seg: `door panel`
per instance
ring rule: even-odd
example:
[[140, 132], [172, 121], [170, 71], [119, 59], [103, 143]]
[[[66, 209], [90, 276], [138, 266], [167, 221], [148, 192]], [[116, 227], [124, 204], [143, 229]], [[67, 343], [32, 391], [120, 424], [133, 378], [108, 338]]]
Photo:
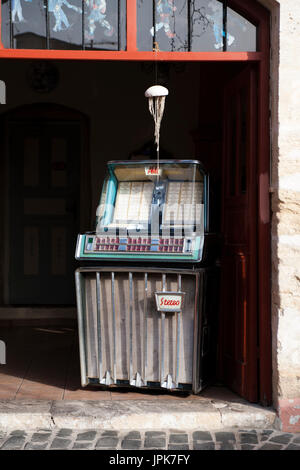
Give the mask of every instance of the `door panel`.
[[257, 248], [256, 244], [257, 230], [256, 222], [257, 218], [256, 152], [256, 74], [254, 69], [249, 66], [225, 86], [224, 95], [224, 128], [222, 225], [223, 241], [222, 264], [221, 318], [220, 339], [220, 372], [221, 378], [230, 388], [250, 401], [258, 400], [257, 389], [257, 322], [258, 318], [257, 305]]
[[80, 124], [63, 122], [44, 122], [19, 122], [11, 123], [9, 130], [10, 134], [9, 145], [9, 180], [10, 209], [9, 238], [10, 242], [9, 265], [9, 304], [75, 304], [74, 279], [74, 258], [76, 235], [79, 230], [79, 209], [80, 186], [79, 182], [80, 148]]

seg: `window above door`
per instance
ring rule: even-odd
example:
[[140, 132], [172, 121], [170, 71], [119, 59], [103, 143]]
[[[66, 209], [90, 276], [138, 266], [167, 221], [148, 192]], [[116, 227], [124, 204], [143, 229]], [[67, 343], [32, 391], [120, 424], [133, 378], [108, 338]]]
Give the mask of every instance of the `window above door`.
[[126, 49], [126, 0], [2, 0], [2, 40], [4, 47], [16, 49], [43, 49], [66, 50], [98, 50], [117, 51]]
[[162, 51], [198, 52], [203, 51], [249, 51], [253, 52], [257, 50], [256, 32], [256, 26], [228, 6], [228, 2], [215, 0], [137, 0], [137, 40], [138, 50], [147, 51], [157, 48]]
[[[191, 54], [198, 53], [242, 52], [251, 53], [260, 52], [260, 13], [266, 14], [266, 10], [254, 0], [248, 4], [253, 4], [248, 13], [242, 0], [1, 0], [1, 31], [0, 56], [7, 56], [3, 51], [11, 51], [12, 55], [21, 56], [14, 51], [23, 50], [22, 57], [30, 57], [30, 50], [38, 53], [32, 57], [67, 58], [103, 58], [97, 52], [106, 53], [108, 59], [114, 58], [148, 60], [157, 58], [157, 54], [169, 53], [169, 60], [175, 60], [175, 53], [186, 54], [181, 60], [193, 60]], [[132, 58], [132, 53], [140, 53]], [[55, 55], [54, 51], [62, 51]]]

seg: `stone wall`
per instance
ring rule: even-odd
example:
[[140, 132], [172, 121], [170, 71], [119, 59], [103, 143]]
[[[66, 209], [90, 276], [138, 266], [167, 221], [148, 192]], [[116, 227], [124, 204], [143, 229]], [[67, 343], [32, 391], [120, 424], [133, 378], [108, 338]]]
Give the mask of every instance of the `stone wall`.
[[282, 428], [286, 430], [300, 430], [300, 235], [300, 72], [300, 59], [298, 48], [300, 41], [300, 3], [293, 0], [283, 0], [276, 2], [272, 0], [259, 1], [272, 12], [271, 31], [271, 120], [272, 124], [271, 143], [272, 154], [271, 160], [272, 242], [272, 326], [273, 348], [273, 386], [274, 402], [279, 412]]

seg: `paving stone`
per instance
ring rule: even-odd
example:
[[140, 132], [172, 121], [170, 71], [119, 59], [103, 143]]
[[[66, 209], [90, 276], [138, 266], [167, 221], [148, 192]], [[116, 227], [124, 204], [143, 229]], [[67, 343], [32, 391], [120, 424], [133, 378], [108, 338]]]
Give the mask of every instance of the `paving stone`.
[[270, 438], [269, 441], [269, 442], [273, 442], [281, 444], [286, 444], [290, 442], [292, 435], [290, 434], [281, 434]]
[[274, 434], [274, 430], [266, 429], [262, 431], [261, 435], [266, 436], [270, 436], [273, 432]]
[[296, 435], [296, 437], [294, 437], [293, 442], [294, 443], [300, 443], [300, 435]]
[[15, 430], [10, 433], [11, 436], [21, 436], [25, 437], [27, 433], [25, 432], [27, 431], [21, 430]]
[[22, 448], [24, 444], [25, 440], [25, 437], [20, 436], [16, 435], [16, 436], [9, 437], [4, 443], [1, 448], [1, 450], [17, 450]]
[[103, 436], [105, 437], [100, 437], [96, 444], [96, 448], [114, 448], [117, 446], [118, 442], [118, 438], [111, 436]]
[[240, 440], [242, 444], [257, 444], [258, 442], [257, 434], [255, 433], [248, 432], [246, 433], [241, 433], [240, 436]]
[[67, 449], [69, 446], [71, 442], [71, 440], [62, 438], [55, 438], [52, 443], [50, 448], [53, 449]]
[[166, 438], [162, 435], [158, 437], [146, 437], [144, 445], [145, 448], [162, 448], [166, 447]]
[[260, 441], [265, 441], [269, 439], [269, 437], [275, 432], [272, 430], [263, 430], [260, 437]]
[[109, 436], [116, 437], [118, 436], [118, 432], [116, 431], [107, 431], [109, 430], [102, 432], [101, 436]]
[[290, 444], [284, 449], [287, 450], [300, 450], [300, 443], [299, 445], [291, 443], [292, 444]]
[[210, 441], [212, 440], [212, 436], [211, 436], [210, 432], [200, 431], [195, 431], [192, 436], [194, 441]]
[[48, 443], [37, 444], [30, 442], [25, 445], [25, 450], [44, 450], [48, 447], [47, 446]]
[[255, 449], [255, 445], [247, 444], [242, 444], [241, 447], [242, 450], [253, 450]]
[[189, 445], [187, 444], [169, 444], [168, 449], [169, 450], [189, 450]]
[[78, 434], [76, 439], [77, 441], [81, 440], [92, 441], [95, 439], [96, 435], [96, 431], [85, 431], [87, 432], [80, 433]]
[[170, 444], [179, 444], [188, 443], [188, 435], [186, 434], [170, 434], [170, 436], [169, 440]]
[[166, 434], [165, 432], [161, 431], [146, 431], [145, 433], [145, 437], [149, 438], [154, 437], [165, 436]]
[[41, 443], [47, 441], [51, 437], [51, 433], [49, 432], [47, 433], [34, 433], [31, 438], [31, 442], [37, 443]]
[[215, 446], [214, 442], [203, 442], [201, 443], [197, 442], [193, 442], [193, 449], [196, 450], [215, 450]]
[[236, 441], [235, 434], [231, 432], [216, 432], [215, 434], [217, 443], [218, 442], [229, 441]]
[[133, 450], [140, 449], [141, 447], [141, 442], [140, 440], [126, 439], [122, 441], [121, 448], [125, 450]]
[[235, 445], [227, 441], [225, 441], [220, 443], [219, 444], [219, 450], [234, 450], [236, 448]]
[[240, 429], [239, 432], [242, 433], [255, 434], [258, 432], [254, 429], [252, 430], [250, 429]]
[[56, 436], [59, 437], [67, 437], [71, 436], [73, 431], [71, 430], [73, 429], [69, 429], [63, 428], [59, 430]]
[[141, 439], [141, 435], [140, 432], [136, 431], [132, 431], [128, 433], [127, 433], [125, 437], [125, 439]]
[[92, 449], [93, 446], [91, 442], [75, 442], [72, 448], [72, 449], [76, 450], [88, 450]]
[[282, 447], [280, 445], [276, 444], [273, 444], [268, 442], [266, 443], [258, 449], [261, 450], [281, 450]]

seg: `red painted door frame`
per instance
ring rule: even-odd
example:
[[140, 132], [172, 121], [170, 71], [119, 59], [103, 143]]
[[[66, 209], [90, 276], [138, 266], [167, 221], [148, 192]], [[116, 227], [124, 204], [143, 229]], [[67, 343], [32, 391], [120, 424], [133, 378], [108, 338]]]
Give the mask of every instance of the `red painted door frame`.
[[[258, 300], [259, 318], [258, 322], [260, 357], [259, 378], [260, 396], [260, 401], [266, 404], [270, 403], [272, 398], [271, 385], [271, 328], [270, 275], [271, 271], [270, 236], [269, 183], [270, 147], [269, 138], [270, 134], [269, 123], [269, 65], [270, 55], [269, 29], [270, 17], [269, 12], [255, 0], [228, 0], [228, 6], [247, 18], [258, 27], [258, 52], [145, 52], [137, 50], [137, 9], [136, 0], [127, 0], [127, 51], [85, 51], [5, 49], [2, 44], [0, 35], [0, 59], [44, 59], [67, 60], [113, 60], [136, 61], [178, 61], [229, 62], [255, 62], [259, 64], [258, 81], [258, 154], [257, 162], [258, 208]], [[0, 6], [0, 29], [1, 27], [1, 4]]]

